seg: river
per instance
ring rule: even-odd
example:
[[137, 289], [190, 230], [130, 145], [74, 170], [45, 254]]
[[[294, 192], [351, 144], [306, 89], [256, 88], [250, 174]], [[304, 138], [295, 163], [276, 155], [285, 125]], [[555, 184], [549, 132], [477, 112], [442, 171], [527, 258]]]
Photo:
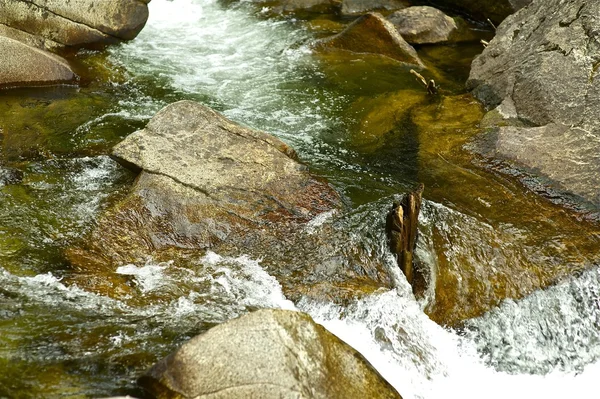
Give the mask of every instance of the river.
[[[600, 371], [600, 269], [594, 266], [600, 249], [594, 228], [548, 203], [543, 203], [516, 182], [489, 174], [473, 165], [467, 152], [452, 155], [436, 143], [410, 141], [411, 126], [404, 126], [391, 141], [360, 136], [356, 128], [358, 113], [351, 112], [363, 101], [389, 99], [389, 92], [421, 89], [402, 66], [375, 58], [346, 56], [333, 58], [312, 53], [309, 43], [321, 34], [294, 20], [277, 21], [255, 16], [245, 4], [228, 7], [216, 0], [152, 0], [148, 24], [133, 42], [109, 48], [108, 53], [83, 52], [77, 56], [83, 68], [93, 68], [96, 56], [113, 67], [108, 84], [88, 78], [80, 88], [20, 89], [0, 93], [0, 109], [23, 134], [20, 140], [4, 136], [2, 161], [24, 172], [22, 183], [0, 186], [0, 398], [100, 397], [121, 394], [141, 395], [134, 380], [154, 362], [199, 332], [256, 308], [269, 307], [302, 310], [362, 353], [405, 398], [528, 398], [597, 397], [595, 380]], [[294, 304], [286, 299], [277, 280], [256, 260], [245, 254], [229, 257], [210, 252], [193, 268], [181, 268], [167, 262], [120, 266], [113, 273], [128, 278], [138, 297], [121, 299], [85, 290], [70, 282], [71, 271], [61, 252], [91, 230], [98, 215], [121, 197], [135, 177], [105, 155], [111, 146], [144, 124], [158, 109], [178, 99], [192, 99], [207, 104], [237, 122], [275, 134], [295, 148], [314, 173], [327, 178], [343, 196], [350, 213], [348, 227], [354, 229], [358, 241], [395, 270], [381, 227], [383, 216], [394, 195], [410, 189], [420, 180], [426, 183], [418, 257], [433, 268], [467, 265], [483, 280], [491, 267], [566, 268], [557, 284], [515, 300], [509, 299], [455, 329], [443, 328], [424, 313], [435, 292], [417, 300], [405, 280], [395, 271], [397, 288], [365, 297], [345, 308], [304, 300]], [[477, 45], [422, 49], [424, 60], [444, 64], [440, 80], [447, 91], [459, 96]], [[446, 140], [461, 148], [471, 134], [455, 128]], [[495, 204], [505, 203], [508, 196], [518, 211], [499, 211]], [[527, 284], [528, 273], [513, 279], [512, 285]], [[445, 248], [445, 264], [439, 260], [440, 246]], [[468, 193], [456, 186], [469, 186]]]

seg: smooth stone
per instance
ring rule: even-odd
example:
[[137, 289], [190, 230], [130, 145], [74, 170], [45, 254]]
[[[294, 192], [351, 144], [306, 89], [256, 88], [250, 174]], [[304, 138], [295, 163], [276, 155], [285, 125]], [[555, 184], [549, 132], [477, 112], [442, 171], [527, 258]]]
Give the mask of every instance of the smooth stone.
[[6, 87], [28, 85], [43, 85], [73, 82], [76, 76], [69, 66], [66, 60], [60, 57], [43, 50], [29, 46], [18, 41], [5, 37], [0, 36], [0, 68], [0, 87]]
[[393, 24], [387, 20], [379, 13], [369, 13], [359, 18], [351, 24], [342, 32], [332, 37], [321, 40], [316, 44], [316, 48], [325, 50], [334, 49], [344, 50], [359, 53], [370, 53], [382, 55], [404, 63], [416, 66], [420, 68], [424, 67], [414, 48], [407, 43], [397, 31]]
[[388, 20], [393, 23], [400, 34], [408, 43], [415, 44], [432, 44], [448, 42], [457, 31], [458, 27], [454, 19], [448, 16], [441, 11], [432, 7], [426, 6], [407, 7], [388, 16]]
[[268, 399], [293, 398], [349, 399], [354, 398], [401, 398], [394, 388], [384, 379], [362, 355], [303, 313], [283, 310], [259, 310], [217, 326], [185, 343], [182, 347], [160, 361], [139, 379], [139, 384], [158, 399], [174, 397], [193, 398], [233, 399], [260, 398]]

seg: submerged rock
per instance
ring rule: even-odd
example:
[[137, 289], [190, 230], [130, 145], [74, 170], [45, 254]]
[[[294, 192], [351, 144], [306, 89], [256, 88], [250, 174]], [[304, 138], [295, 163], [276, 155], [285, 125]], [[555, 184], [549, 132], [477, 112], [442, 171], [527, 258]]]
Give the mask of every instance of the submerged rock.
[[[474, 60], [467, 86], [488, 108], [497, 107], [495, 113], [505, 118], [502, 124], [517, 127], [503, 129], [498, 133], [500, 138], [496, 143], [498, 152], [526, 168], [535, 169], [542, 175], [553, 179], [557, 185], [599, 205], [600, 186], [595, 178], [588, 179], [583, 176], [596, 176], [600, 167], [599, 159], [590, 153], [597, 150], [600, 137], [600, 121], [597, 111], [600, 100], [600, 80], [596, 78], [600, 43], [595, 32], [600, 28], [600, 23], [596, 17], [600, 12], [600, 4], [581, 0], [565, 4], [558, 0], [546, 1], [534, 1], [531, 5], [505, 20], [499, 27], [496, 36], [480, 56]], [[557, 135], [566, 135], [566, 140], [560, 145], [556, 139]], [[509, 147], [520, 150], [514, 153], [507, 151]], [[525, 136], [533, 139], [525, 143]]]
[[147, 1], [135, 0], [123, 0], [116, 2], [92, 0], [73, 0], [69, 1], [45, 0], [0, 0], [0, 23], [19, 30], [51, 40], [66, 46], [88, 46], [98, 44], [109, 44], [124, 40], [131, 40], [139, 33], [145, 24], [148, 17]]
[[60, 57], [40, 49], [31, 47], [16, 40], [0, 36], [0, 68], [0, 87], [24, 85], [54, 84], [58, 83], [73, 82], [76, 76], [66, 61]]
[[397, 31], [393, 24], [386, 20], [381, 14], [375, 13], [369, 13], [359, 18], [351, 24], [342, 32], [330, 38], [324, 39], [318, 42], [316, 46], [319, 49], [336, 49], [345, 50], [358, 53], [370, 53], [382, 55], [402, 62], [408, 64], [420, 67], [424, 67], [414, 48], [407, 43]]
[[400, 34], [408, 43], [415, 44], [430, 44], [448, 42], [457, 31], [458, 27], [454, 19], [448, 16], [441, 11], [429, 6], [419, 6], [415, 7], [409, 7], [391, 14], [387, 19], [394, 24]]
[[331, 399], [370, 398], [400, 398], [399, 394], [379, 374], [363, 356], [303, 313], [283, 310], [260, 310], [217, 326], [185, 343], [182, 347], [155, 365], [147, 374], [140, 378], [139, 383], [157, 398], [179, 397], [188, 398], [212, 397], [217, 398], [327, 398]]
[[375, 11], [393, 11], [402, 9], [408, 7], [408, 3], [403, 0], [342, 0], [341, 13], [343, 15], [359, 15]]
[[[132, 263], [143, 264], [150, 257], [158, 261], [173, 260], [181, 265], [199, 258], [208, 248], [220, 254], [249, 255], [259, 259], [280, 282], [288, 298], [295, 300], [304, 295], [341, 299], [350, 296], [348, 287], [362, 286], [366, 292], [391, 284], [384, 266], [376, 260], [361, 261], [361, 252], [350, 246], [332, 246], [331, 241], [339, 234], [333, 226], [318, 234], [305, 231], [306, 223], [322, 213], [336, 211], [341, 205], [338, 195], [327, 183], [311, 175], [305, 166], [295, 160], [295, 152], [284, 143], [268, 134], [239, 126], [203, 105], [188, 100], [166, 106], [148, 124], [146, 128], [131, 135], [114, 148], [113, 155], [121, 162], [140, 173], [129, 195], [103, 216], [85, 248], [71, 248], [67, 253], [75, 270], [110, 273], [118, 266]], [[324, 282], [329, 286], [328, 291], [321, 288]]]

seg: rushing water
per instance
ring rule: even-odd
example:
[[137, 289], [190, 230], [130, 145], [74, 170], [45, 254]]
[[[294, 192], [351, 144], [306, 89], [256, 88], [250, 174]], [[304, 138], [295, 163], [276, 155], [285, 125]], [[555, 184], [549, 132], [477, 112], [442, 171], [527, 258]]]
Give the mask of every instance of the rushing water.
[[[363, 145], [351, 131], [356, 124], [352, 110], [363, 101], [388, 101], [387, 92], [419, 88], [403, 66], [369, 57], [327, 59], [312, 53], [309, 46], [314, 34], [298, 21], [261, 20], [243, 6], [226, 8], [215, 0], [152, 0], [148, 25], [134, 42], [111, 48], [108, 62], [127, 71], [106, 86], [93, 83], [79, 92], [71, 88], [53, 89], [37, 94], [17, 90], [5, 95], [7, 116], [25, 104], [34, 110], [23, 128], [26, 146], [4, 139], [3, 160], [25, 172], [22, 183], [0, 186], [0, 397], [81, 397], [136, 393], [135, 378], [154, 362], [197, 333], [256, 308], [268, 307], [303, 310], [365, 355], [405, 398], [524, 398], [595, 397], [595, 378], [600, 372], [600, 270], [592, 265], [598, 241], [574, 240], [579, 225], [566, 219], [546, 220], [555, 208], [541, 204], [506, 181], [486, 180], [430, 143], [414, 144], [407, 135], [415, 128], [411, 125], [373, 152], [373, 142]], [[315, 172], [330, 179], [352, 209], [357, 240], [380, 249], [382, 232], [375, 231], [391, 196], [423, 180], [432, 188], [424, 205], [418, 255], [433, 270], [439, 267], [439, 247], [445, 248], [446, 268], [470, 267], [479, 279], [510, 264], [561, 267], [570, 261], [580, 272], [547, 289], [536, 291], [522, 300], [507, 300], [483, 316], [469, 320], [457, 330], [444, 329], [423, 313], [434, 293], [417, 302], [406, 282], [396, 275], [398, 288], [372, 295], [344, 307], [304, 300], [294, 305], [284, 297], [278, 282], [255, 260], [241, 253], [236, 257], [224, 257], [211, 252], [191, 266], [155, 262], [117, 267], [113, 274], [127, 280], [134, 293], [130, 298], [114, 299], [108, 294], [89, 292], [68, 282], [73, 273], [64, 262], [62, 251], [90, 231], [98, 214], [121, 196], [133, 177], [103, 154], [123, 136], [138, 128], [162, 106], [184, 97], [206, 103], [235, 121], [273, 133], [290, 143]], [[465, 70], [447, 68], [439, 78], [450, 92], [459, 93]], [[77, 119], [64, 120], [64, 104], [73, 98], [90, 108]], [[449, 48], [421, 50], [428, 63], [443, 60]], [[495, 211], [506, 199], [540, 208]], [[45, 141], [25, 133], [46, 122], [50, 139]], [[456, 188], [459, 182], [474, 185], [468, 196]], [[467, 45], [461, 49], [468, 62], [475, 50]], [[307, 226], [311, 230], [328, 221], [322, 217]], [[390, 263], [390, 253], [375, 250], [384, 262]], [[70, 123], [68, 132], [53, 126]], [[34, 122], [33, 117], [39, 113], [47, 119]], [[505, 197], [499, 196], [489, 192], [500, 189]], [[560, 235], [554, 223], [566, 231]]]

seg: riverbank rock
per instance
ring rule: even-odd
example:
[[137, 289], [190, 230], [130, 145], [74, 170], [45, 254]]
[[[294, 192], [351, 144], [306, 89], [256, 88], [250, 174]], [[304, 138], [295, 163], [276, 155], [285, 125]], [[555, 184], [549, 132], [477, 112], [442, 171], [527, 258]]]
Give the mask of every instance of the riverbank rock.
[[[113, 154], [119, 161], [140, 173], [128, 196], [108, 211], [100, 220], [96, 229], [83, 247], [70, 249], [67, 255], [74, 269], [86, 276], [79, 283], [88, 286], [89, 274], [113, 274], [118, 266], [129, 264], [145, 264], [149, 257], [157, 261], [173, 261], [181, 266], [199, 259], [209, 249], [222, 255], [240, 256], [244, 254], [259, 260], [281, 284], [285, 294], [290, 300], [297, 300], [305, 295], [336, 300], [351, 298], [357, 292], [371, 292], [380, 287], [389, 287], [391, 282], [384, 265], [351, 245], [350, 233], [332, 226], [307, 229], [307, 222], [336, 213], [342, 207], [338, 194], [325, 182], [310, 174], [305, 166], [295, 160], [295, 152], [283, 142], [265, 133], [240, 126], [201, 104], [189, 101], [182, 101], [168, 106], [155, 115], [145, 129], [134, 133], [114, 148]], [[126, 292], [129, 287], [122, 287], [119, 292]]]
[[216, 398], [326, 398], [330, 399], [373, 398], [400, 398], [399, 394], [378, 373], [362, 355], [312, 320], [308, 315], [299, 312], [279, 310], [259, 310], [215, 327], [185, 343], [182, 347], [155, 365], [147, 374], [140, 378], [139, 383], [156, 398], [168, 398], [172, 397], [193, 398], [207, 397]]
[[[559, 0], [537, 1], [505, 20], [499, 27], [496, 36], [482, 54], [474, 60], [467, 86], [488, 108], [497, 108], [492, 112], [503, 119], [495, 124], [497, 139], [492, 145], [497, 153], [525, 167], [554, 180], [559, 187], [600, 205], [600, 186], [597, 178], [587, 178], [598, 174], [600, 163], [596, 155], [600, 133], [600, 121], [597, 110], [600, 103], [600, 81], [596, 76], [600, 47], [600, 42], [596, 33], [600, 28], [600, 22], [596, 16], [600, 13], [600, 4], [581, 0], [565, 4]], [[557, 138], [563, 136], [565, 141], [560, 144]]]
[[65, 46], [81, 46], [85, 47], [115, 43], [124, 40], [131, 40], [139, 33], [145, 24], [148, 17], [147, 1], [133, 0], [123, 0], [115, 2], [92, 0], [73, 0], [69, 1], [49, 0], [0, 0], [0, 24], [51, 40]]
[[29, 46], [18, 41], [5, 37], [0, 36], [0, 68], [0, 87], [4, 87], [26, 85], [40, 85], [73, 82], [76, 77], [74, 73], [69, 66], [66, 60], [60, 57], [45, 51]]
[[434, 0], [429, 3], [447, 8], [452, 8], [470, 15], [483, 21], [489, 18], [492, 21], [496, 24], [498, 24], [508, 16], [512, 14], [531, 3], [532, 0]]
[[341, 7], [341, 15], [353, 16], [360, 15], [371, 12], [393, 11], [403, 9], [410, 5], [404, 0], [343, 0]]
[[359, 18], [351, 24], [342, 32], [332, 37], [321, 40], [316, 44], [316, 48], [324, 50], [333, 49], [344, 50], [359, 53], [371, 53], [386, 56], [404, 63], [420, 67], [424, 67], [414, 48], [407, 43], [397, 31], [393, 24], [385, 19], [381, 14], [375, 13], [369, 13]]
[[458, 27], [454, 19], [448, 16], [441, 11], [429, 6], [417, 6], [415, 7], [410, 7], [395, 12], [388, 17], [388, 20], [393, 23], [399, 33], [408, 43], [415, 44], [428, 44], [441, 43], [450, 41], [453, 35], [458, 31]]

